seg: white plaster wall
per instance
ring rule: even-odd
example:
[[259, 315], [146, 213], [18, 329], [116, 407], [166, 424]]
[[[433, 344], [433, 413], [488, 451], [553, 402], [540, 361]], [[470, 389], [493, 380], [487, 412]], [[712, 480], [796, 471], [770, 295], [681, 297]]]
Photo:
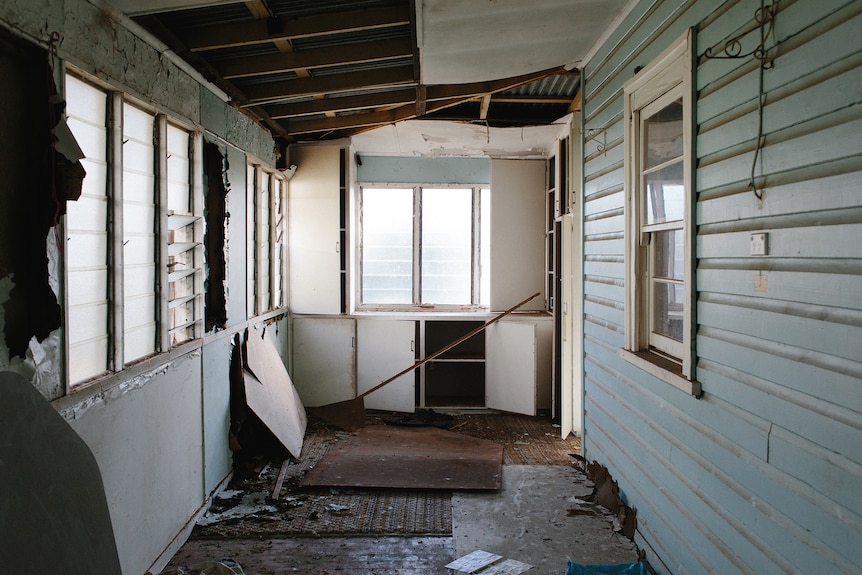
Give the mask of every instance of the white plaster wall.
[[201, 438], [201, 419], [202, 405], [200, 383], [202, 378], [200, 353], [196, 351], [164, 366], [154, 373], [144, 374], [121, 389], [116, 389], [111, 397], [96, 401], [85, 410], [77, 412], [69, 422], [93, 451], [101, 470], [123, 574], [138, 575], [147, 571], [166, 546], [196, 513], [204, 502], [203, 449]]
[[[545, 162], [541, 160], [491, 160], [491, 311], [501, 311], [509, 308], [536, 292], [545, 292]], [[545, 306], [542, 297], [537, 297], [525, 305], [522, 310], [543, 310]]]
[[230, 424], [230, 367], [232, 347], [232, 337], [222, 337], [204, 345], [202, 349], [203, 396], [203, 409], [205, 494], [209, 494], [230, 474], [232, 465], [232, 456], [226, 440]]

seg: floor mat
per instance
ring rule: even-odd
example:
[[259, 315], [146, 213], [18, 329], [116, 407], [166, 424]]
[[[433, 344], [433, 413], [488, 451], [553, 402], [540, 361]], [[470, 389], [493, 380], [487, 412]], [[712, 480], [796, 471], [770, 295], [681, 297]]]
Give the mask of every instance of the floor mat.
[[500, 489], [501, 481], [502, 447], [496, 442], [431, 427], [414, 428], [374, 425], [359, 430], [346, 440], [333, 447], [316, 466], [305, 475], [302, 482], [304, 486], [330, 486], [343, 487], [484, 490]]
[[452, 530], [451, 509], [451, 492], [425, 491], [365, 490], [361, 491], [326, 489], [313, 489], [295, 493], [269, 504], [275, 509], [205, 526], [195, 526], [192, 539], [297, 536], [357, 535], [450, 535]]
[[[299, 485], [305, 474], [315, 466], [331, 447], [348, 438], [350, 434], [327, 426], [319, 422], [310, 422], [299, 460], [292, 461], [285, 467], [278, 493], [274, 493], [282, 467], [282, 461], [261, 461], [258, 470], [249, 477], [235, 478], [229, 487], [238, 491], [236, 496], [213, 502], [212, 511], [218, 512], [238, 502], [246, 493], [262, 492], [266, 509], [252, 515], [196, 526], [191, 539], [259, 538], [295, 536], [365, 535], [450, 535], [452, 531], [451, 491], [310, 488]], [[497, 442], [503, 447], [503, 464], [571, 465], [580, 449], [579, 441], [571, 435], [566, 441], [559, 437], [559, 428], [545, 418], [505, 414], [457, 414], [451, 431]], [[369, 414], [368, 424], [383, 424], [382, 419]]]

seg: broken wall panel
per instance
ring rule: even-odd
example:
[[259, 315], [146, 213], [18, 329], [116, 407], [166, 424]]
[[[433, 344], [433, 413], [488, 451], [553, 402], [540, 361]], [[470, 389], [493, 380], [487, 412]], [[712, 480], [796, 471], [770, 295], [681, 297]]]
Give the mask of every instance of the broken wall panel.
[[226, 203], [230, 185], [227, 175], [228, 165], [225, 150], [217, 144], [207, 141], [203, 148], [205, 203], [205, 218], [206, 222], [204, 241], [207, 265], [205, 319], [205, 331], [209, 332], [215, 329], [223, 329], [227, 326], [225, 233], [227, 221]]
[[278, 352], [266, 334], [261, 335], [253, 327], [249, 332], [246, 340], [247, 362], [244, 378], [245, 397], [248, 406], [275, 435], [296, 459], [300, 457], [307, 421], [305, 409], [281, 359]]
[[60, 117], [61, 107], [49, 105], [56, 90], [49, 78], [47, 53], [43, 50], [25, 45], [4, 32], [0, 36], [0, 73], [4, 79], [4, 88], [0, 94], [2, 109], [16, 112], [0, 114], [0, 171], [3, 175], [0, 200], [0, 278], [8, 276], [13, 284], [6, 301], [0, 303], [4, 309], [3, 336], [11, 357], [25, 358], [32, 338], [41, 341], [61, 325], [61, 309], [49, 281], [49, 265], [46, 239], [65, 209], [64, 200], [66, 180], [54, 166], [63, 157], [53, 150], [52, 127]]

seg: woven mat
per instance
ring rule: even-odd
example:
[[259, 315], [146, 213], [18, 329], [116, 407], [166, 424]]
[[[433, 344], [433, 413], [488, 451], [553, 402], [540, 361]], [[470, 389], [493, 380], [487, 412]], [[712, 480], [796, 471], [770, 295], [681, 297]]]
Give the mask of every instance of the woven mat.
[[[292, 462], [285, 468], [283, 485], [278, 494], [272, 493], [283, 464], [279, 461], [271, 461], [254, 477], [234, 481], [230, 487], [241, 492], [232, 498], [214, 501], [212, 511], [222, 511], [237, 503], [244, 493], [257, 492], [264, 493], [268, 509], [245, 517], [230, 519], [204, 526], [195, 526], [191, 539], [345, 535], [431, 535], [448, 536], [452, 533], [451, 491], [302, 488], [299, 484], [303, 475], [320, 460], [331, 446], [350, 435], [315, 422], [307, 430], [300, 459]], [[502, 443], [504, 464], [557, 465], [571, 465], [574, 461], [572, 454], [579, 453], [580, 447], [576, 438], [560, 439], [558, 428], [545, 419], [506, 414], [456, 415], [452, 431]], [[369, 416], [368, 424], [382, 424], [380, 419]]]

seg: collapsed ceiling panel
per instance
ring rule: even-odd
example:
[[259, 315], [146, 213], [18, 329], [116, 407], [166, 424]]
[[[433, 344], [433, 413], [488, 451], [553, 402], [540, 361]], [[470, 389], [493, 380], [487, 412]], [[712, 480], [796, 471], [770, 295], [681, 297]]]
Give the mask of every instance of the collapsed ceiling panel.
[[[615, 16], [624, 0], [543, 0], [528, 3], [507, 0], [473, 3], [435, 0], [251, 0], [230, 3], [196, 0], [161, 0], [150, 11], [139, 0], [117, 0], [135, 19], [229, 96], [230, 104], [250, 115], [285, 143], [339, 139], [412, 119], [452, 121], [491, 127], [518, 127], [552, 124], [578, 107], [579, 72], [563, 67], [593, 44], [603, 25]], [[443, 75], [441, 67], [452, 71]]]
[[419, 25], [417, 31], [422, 70], [421, 81], [426, 84], [449, 84], [501, 79], [557, 66], [571, 66], [582, 60], [604, 32], [626, 7], [628, 0], [543, 0], [539, 2], [524, 2], [520, 0], [493, 0], [482, 2], [464, 2], [460, 0], [416, 0]]

